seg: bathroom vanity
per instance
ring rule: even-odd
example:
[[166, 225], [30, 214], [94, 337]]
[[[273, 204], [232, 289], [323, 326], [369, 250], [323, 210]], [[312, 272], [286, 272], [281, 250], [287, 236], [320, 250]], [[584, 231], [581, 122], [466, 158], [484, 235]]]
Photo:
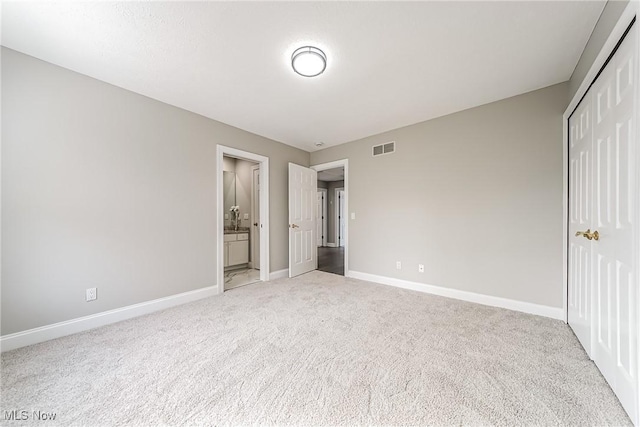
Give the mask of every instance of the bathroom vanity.
[[231, 267], [249, 263], [249, 229], [244, 230], [224, 230], [224, 254], [223, 259], [224, 263], [224, 267]]

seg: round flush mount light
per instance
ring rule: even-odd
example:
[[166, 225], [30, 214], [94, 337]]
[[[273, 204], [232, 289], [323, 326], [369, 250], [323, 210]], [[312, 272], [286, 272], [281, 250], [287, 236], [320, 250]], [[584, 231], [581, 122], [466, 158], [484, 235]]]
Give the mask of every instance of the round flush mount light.
[[305, 46], [295, 50], [292, 55], [291, 62], [294, 71], [299, 74], [306, 77], [314, 77], [323, 73], [326, 68], [327, 58], [323, 51], [315, 47], [309, 46]]

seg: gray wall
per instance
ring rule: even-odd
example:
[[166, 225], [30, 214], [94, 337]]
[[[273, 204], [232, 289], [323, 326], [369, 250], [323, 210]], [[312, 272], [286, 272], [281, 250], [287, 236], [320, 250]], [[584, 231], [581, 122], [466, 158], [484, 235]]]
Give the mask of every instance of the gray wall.
[[[38, 60], [2, 47], [2, 274], [1, 331], [3, 335], [216, 284], [216, 144], [222, 144], [270, 157], [271, 271], [283, 269], [288, 266], [287, 189], [288, 161], [308, 166], [308, 153]], [[98, 300], [88, 303], [84, 302], [87, 287], [98, 287]]]
[[617, 0], [613, 1], [609, 0], [606, 5], [593, 31], [574, 71], [569, 82], [569, 99], [574, 96], [587, 73], [599, 53], [629, 1], [627, 0]]
[[237, 159], [231, 157], [223, 156], [223, 171], [235, 172], [235, 168], [236, 168], [235, 164]]
[[[562, 307], [562, 114], [568, 103], [568, 82], [342, 145], [311, 153], [311, 164], [319, 164], [345, 158], [349, 159], [350, 212], [356, 212], [356, 220], [349, 220], [349, 261], [351, 270], [556, 307]], [[371, 146], [396, 140], [396, 153], [375, 158], [371, 156]], [[426, 273], [417, 273], [418, 263], [425, 263]], [[403, 270], [395, 270], [396, 260], [403, 261]]]

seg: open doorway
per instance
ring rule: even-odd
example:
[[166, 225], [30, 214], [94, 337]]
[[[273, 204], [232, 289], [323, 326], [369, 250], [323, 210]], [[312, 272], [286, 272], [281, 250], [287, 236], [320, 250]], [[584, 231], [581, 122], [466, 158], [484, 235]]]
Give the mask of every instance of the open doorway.
[[260, 281], [259, 268], [259, 261], [254, 264], [254, 259], [257, 255], [254, 249], [256, 241], [259, 241], [259, 234], [251, 221], [259, 207], [259, 200], [253, 197], [257, 192], [254, 188], [255, 184], [259, 185], [259, 179], [254, 179], [254, 175], [259, 176], [259, 163], [235, 157], [224, 155], [223, 160], [223, 179], [224, 247], [223, 251], [224, 275], [224, 290], [228, 290]]
[[268, 262], [269, 258], [268, 245], [268, 158], [251, 153], [219, 145], [217, 154], [218, 202], [218, 291], [222, 292], [256, 282], [269, 280]]
[[318, 203], [326, 203], [326, 209], [318, 205], [317, 210], [318, 232], [322, 223], [323, 237], [318, 239], [317, 252], [318, 270], [340, 275], [345, 275], [346, 245], [347, 241], [346, 236], [347, 223], [346, 218], [347, 195], [346, 160], [311, 167], [317, 171]]

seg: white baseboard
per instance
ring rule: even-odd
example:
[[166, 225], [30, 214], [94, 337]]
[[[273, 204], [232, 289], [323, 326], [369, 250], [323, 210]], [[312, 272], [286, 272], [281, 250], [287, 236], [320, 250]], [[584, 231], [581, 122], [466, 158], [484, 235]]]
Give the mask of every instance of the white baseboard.
[[420, 283], [399, 279], [375, 275], [351, 270], [348, 273], [348, 277], [391, 286], [437, 295], [470, 302], [522, 312], [551, 318], [560, 320], [564, 320], [564, 312], [562, 308], [542, 305], [509, 299], [481, 294], [465, 291]]
[[0, 351], [7, 351], [65, 336], [125, 320], [186, 303], [213, 296], [218, 294], [218, 286], [212, 286], [170, 296], [86, 316], [7, 335], [0, 336]]
[[327, 242], [326, 247], [333, 247], [333, 248], [337, 247], [336, 243], [328, 243]]
[[283, 269], [281, 270], [280, 270], [273, 272], [270, 273], [269, 280], [274, 280], [282, 278], [287, 278], [289, 274], [289, 270], [287, 269]]

